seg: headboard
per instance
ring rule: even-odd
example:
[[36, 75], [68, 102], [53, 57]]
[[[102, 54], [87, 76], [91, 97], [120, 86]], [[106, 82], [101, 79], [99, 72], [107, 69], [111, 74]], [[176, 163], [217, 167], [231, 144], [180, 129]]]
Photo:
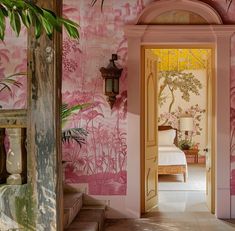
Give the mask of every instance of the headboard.
[[173, 128], [169, 125], [164, 126], [162, 125], [163, 126], [158, 126], [158, 130], [161, 131], [173, 129], [176, 131], [176, 135], [174, 141], [174, 143], [177, 147], [178, 145], [178, 138], [177, 129]]

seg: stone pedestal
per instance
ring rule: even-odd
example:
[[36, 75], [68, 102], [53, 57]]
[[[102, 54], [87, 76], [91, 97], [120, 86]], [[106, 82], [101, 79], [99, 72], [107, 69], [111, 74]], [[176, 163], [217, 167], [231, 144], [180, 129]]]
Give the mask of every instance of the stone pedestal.
[[13, 185], [17, 185], [21, 184], [26, 183], [27, 175], [26, 170], [27, 172], [27, 160], [25, 142], [26, 138], [26, 134], [25, 129], [19, 128], [8, 128], [6, 130], [9, 138], [10, 146], [9, 150], [7, 154], [6, 168], [8, 173], [10, 174], [8, 178], [7, 179], [7, 184]]

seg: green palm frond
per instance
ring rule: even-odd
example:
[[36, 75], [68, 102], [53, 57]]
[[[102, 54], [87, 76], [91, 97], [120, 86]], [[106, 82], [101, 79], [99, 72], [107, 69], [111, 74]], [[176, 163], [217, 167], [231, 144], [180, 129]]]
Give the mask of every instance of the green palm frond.
[[62, 18], [56, 15], [53, 11], [40, 7], [28, 0], [0, 0], [0, 40], [4, 40], [6, 25], [6, 18], [10, 18], [10, 25], [13, 30], [16, 34], [18, 36], [20, 32], [23, 25], [28, 28], [32, 26], [35, 28], [35, 34], [36, 38], [40, 37], [44, 31], [51, 40], [52, 37], [53, 29], [61, 33], [62, 31], [62, 27], [64, 27], [68, 34], [72, 38], [79, 39], [78, 24], [68, 19]]
[[[88, 134], [88, 133], [85, 129], [81, 128], [71, 128], [62, 131], [62, 142], [64, 143], [74, 141], [76, 141], [79, 145], [81, 147], [83, 143], [84, 145], [86, 142], [86, 138]], [[62, 127], [67, 120], [72, 114], [88, 107], [92, 104], [88, 103], [84, 104], [78, 104], [74, 106], [69, 107], [68, 104], [63, 103], [62, 106], [61, 112], [62, 122]]]
[[70, 128], [72, 129], [67, 129], [63, 131], [62, 132], [62, 141], [63, 143], [70, 142], [73, 140], [77, 142], [78, 143], [81, 148], [82, 144], [85, 144], [86, 142], [86, 138], [88, 134], [88, 133], [85, 129], [81, 128]]
[[65, 123], [70, 116], [74, 113], [79, 111], [80, 110], [84, 109], [90, 106], [91, 104], [88, 103], [84, 104], [80, 104], [82, 105], [78, 104], [77, 105], [70, 107], [68, 107], [68, 104], [63, 103], [62, 106], [61, 113], [62, 123], [62, 127], [64, 122]]

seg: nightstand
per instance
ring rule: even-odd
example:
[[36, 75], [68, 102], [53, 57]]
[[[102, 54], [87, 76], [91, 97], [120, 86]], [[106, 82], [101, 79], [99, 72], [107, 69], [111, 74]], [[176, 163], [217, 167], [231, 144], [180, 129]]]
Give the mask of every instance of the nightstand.
[[199, 150], [197, 149], [191, 149], [187, 150], [181, 150], [185, 153], [186, 157], [189, 156], [194, 156], [194, 163], [198, 163], [198, 154]]

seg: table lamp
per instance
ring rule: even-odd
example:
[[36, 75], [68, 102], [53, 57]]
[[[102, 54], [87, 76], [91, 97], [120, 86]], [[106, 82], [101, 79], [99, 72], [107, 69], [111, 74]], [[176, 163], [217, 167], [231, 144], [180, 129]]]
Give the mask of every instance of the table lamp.
[[192, 132], [194, 128], [194, 122], [193, 124], [194, 120], [193, 117], [186, 116], [184, 117], [180, 117], [180, 131], [184, 131], [185, 133], [185, 139], [187, 140], [189, 137], [189, 132]]

